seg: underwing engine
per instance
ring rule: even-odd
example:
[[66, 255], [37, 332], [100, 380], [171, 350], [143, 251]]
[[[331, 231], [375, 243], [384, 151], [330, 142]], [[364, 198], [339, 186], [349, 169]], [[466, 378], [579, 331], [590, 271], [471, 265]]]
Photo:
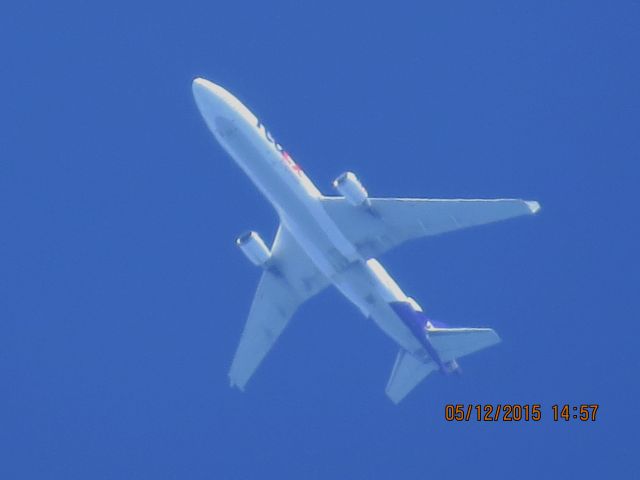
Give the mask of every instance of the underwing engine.
[[262, 239], [259, 234], [253, 231], [250, 231], [240, 236], [236, 239], [236, 243], [248, 259], [256, 266], [264, 267], [271, 258], [271, 253]]
[[333, 183], [334, 188], [342, 195], [344, 196], [351, 205], [356, 206], [366, 205], [369, 206], [368, 193], [353, 172], [345, 172], [336, 179]]

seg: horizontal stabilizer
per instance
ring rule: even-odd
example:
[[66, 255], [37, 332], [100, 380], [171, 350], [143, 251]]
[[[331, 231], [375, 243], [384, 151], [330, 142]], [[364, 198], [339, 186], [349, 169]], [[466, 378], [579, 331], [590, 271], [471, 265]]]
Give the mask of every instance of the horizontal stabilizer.
[[[494, 330], [487, 328], [433, 328], [428, 330], [428, 338], [443, 363], [449, 363], [459, 358], [489, 347], [499, 342], [500, 338]], [[386, 394], [393, 402], [397, 404], [433, 371], [438, 370], [436, 363], [428, 358], [421, 359], [402, 349], [398, 354], [386, 388]]]
[[432, 372], [438, 369], [436, 364], [430, 361], [426, 363], [405, 350], [400, 350], [397, 356], [392, 372], [385, 390], [388, 397], [396, 404], [398, 403], [420, 383], [425, 378]]
[[489, 328], [437, 328], [429, 330], [428, 335], [430, 341], [439, 355], [443, 362], [448, 362], [489, 347], [500, 342], [500, 338], [495, 331]]

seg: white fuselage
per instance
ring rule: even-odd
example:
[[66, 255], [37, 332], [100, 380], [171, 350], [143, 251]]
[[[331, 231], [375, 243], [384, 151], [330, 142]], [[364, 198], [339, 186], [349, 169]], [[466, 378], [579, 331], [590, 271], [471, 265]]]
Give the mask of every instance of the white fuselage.
[[[193, 86], [194, 94], [199, 108], [208, 126], [222, 146], [240, 166], [275, 208], [281, 220], [319, 270], [353, 303], [367, 316], [374, 317], [371, 310], [382, 308], [390, 301], [410, 301], [377, 261], [362, 257], [351, 242], [347, 239], [326, 212], [320, 200], [323, 196], [320, 192], [288, 154], [273, 138], [261, 122], [236, 98], [220, 86], [203, 79], [195, 79]], [[400, 321], [387, 315], [378, 315], [376, 321], [383, 330], [406, 349], [413, 349], [416, 344]]]

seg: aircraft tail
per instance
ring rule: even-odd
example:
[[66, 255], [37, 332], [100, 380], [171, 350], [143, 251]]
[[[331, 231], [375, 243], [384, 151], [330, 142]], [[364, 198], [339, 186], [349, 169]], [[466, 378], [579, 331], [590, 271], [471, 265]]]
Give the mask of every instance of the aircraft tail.
[[385, 390], [388, 397], [396, 404], [397, 404], [425, 378], [431, 373], [438, 369], [437, 365], [431, 361], [426, 362], [403, 349], [401, 349], [398, 354]]
[[[446, 367], [444, 373], [460, 372], [457, 359], [470, 354], [489, 347], [499, 342], [500, 338], [494, 330], [487, 328], [430, 328], [426, 332], [430, 341]], [[438, 365], [430, 358], [419, 358], [402, 349], [398, 354], [386, 388], [386, 393], [393, 402], [397, 404], [423, 380], [431, 373], [439, 369]]]
[[443, 362], [451, 362], [459, 358], [484, 349], [494, 345], [500, 342], [500, 338], [494, 330], [489, 328], [432, 328], [427, 331], [428, 337], [430, 341], [438, 353]]

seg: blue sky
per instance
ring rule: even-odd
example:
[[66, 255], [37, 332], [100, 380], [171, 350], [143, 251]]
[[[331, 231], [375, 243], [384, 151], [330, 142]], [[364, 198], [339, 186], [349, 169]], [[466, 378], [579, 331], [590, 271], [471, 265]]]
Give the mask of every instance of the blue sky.
[[[490, 477], [626, 476], [637, 469], [638, 336], [637, 207], [640, 107], [640, 4], [636, 2], [406, 2], [378, 5], [368, 2], [117, 2], [63, 2], [14, 2], [0, 6], [1, 84], [0, 148], [0, 477], [10, 479], [113, 479]], [[355, 171], [373, 196], [471, 197], [519, 197], [542, 202], [540, 215], [411, 243], [380, 258], [388, 270], [432, 317], [457, 325], [491, 325], [502, 335], [503, 344], [462, 361], [462, 378], [431, 377], [397, 408], [383, 394], [397, 347], [334, 291], [328, 291], [304, 305], [244, 395], [228, 387], [226, 375], [259, 275], [233, 244], [236, 235], [252, 228], [270, 239], [278, 225], [274, 212], [209, 134], [191, 97], [191, 79], [202, 75], [230, 89], [259, 116], [325, 194], [336, 176], [348, 169]], [[510, 403], [542, 403], [544, 419], [538, 423], [445, 423], [445, 403]], [[554, 403], [601, 403], [597, 422], [585, 424], [552, 422], [550, 412]]]

